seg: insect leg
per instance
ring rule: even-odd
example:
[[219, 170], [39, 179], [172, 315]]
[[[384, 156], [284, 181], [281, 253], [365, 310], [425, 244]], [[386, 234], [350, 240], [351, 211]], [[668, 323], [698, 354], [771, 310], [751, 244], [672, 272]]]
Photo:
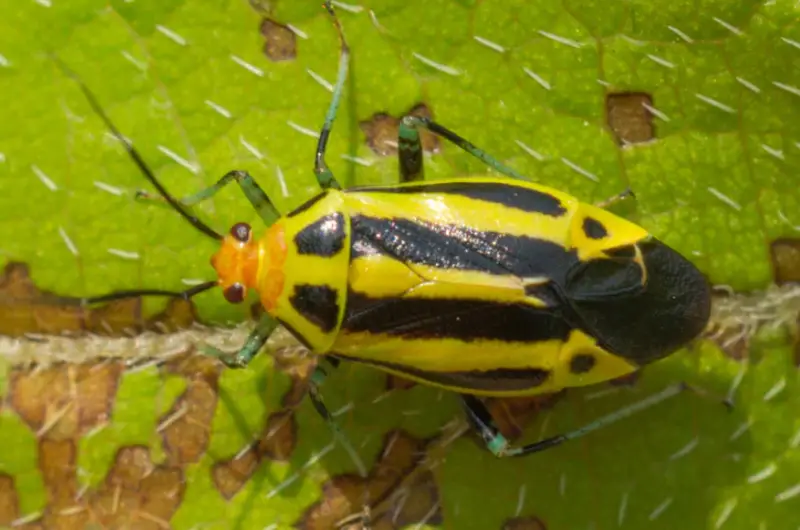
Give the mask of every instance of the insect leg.
[[158, 191], [161, 197], [165, 201], [191, 225], [197, 230], [212, 239], [220, 240], [224, 237], [209, 226], [183, 208], [179, 203], [166, 189], [156, 177], [151, 169], [131, 143], [117, 128], [107, 115], [94, 95], [78, 76], [71, 70], [55, 55], [49, 55], [63, 72], [77, 83], [90, 106], [98, 117], [102, 120], [112, 135], [122, 144], [128, 155], [144, 176]]
[[423, 152], [419, 132], [417, 128], [408, 124], [404, 120], [400, 122], [398, 134], [398, 153], [400, 176], [400, 182], [410, 182], [423, 180], [424, 172]]
[[481, 436], [489, 450], [497, 457], [520, 456], [542, 451], [580, 437], [666, 400], [679, 394], [689, 387], [683, 383], [670, 386], [658, 393], [611, 413], [572, 431], [519, 447], [511, 447], [507, 439], [501, 434], [493, 423], [490, 413], [483, 403], [474, 396], [462, 395], [462, 400], [470, 423]]
[[248, 337], [245, 343], [239, 350], [232, 354], [223, 352], [211, 346], [207, 345], [201, 348], [205, 354], [210, 356], [219, 358], [225, 365], [231, 368], [245, 368], [255, 356], [262, 348], [277, 326], [278, 321], [265, 312], [260, 318], [255, 328]]
[[334, 188], [341, 189], [340, 185], [327, 165], [324, 159], [328, 141], [341, 99], [348, 72], [349, 62], [349, 47], [347, 43], [339, 20], [334, 11], [330, 0], [326, 0], [324, 6], [332, 18], [340, 43], [340, 56], [336, 82], [333, 91], [333, 95], [326, 114], [324, 123], [320, 133], [316, 150], [314, 171], [319, 184], [322, 189]]
[[624, 191], [605, 200], [597, 203], [594, 205], [600, 208], [607, 208], [610, 206], [628, 198], [635, 198], [635, 194], [631, 188], [626, 188]]
[[[233, 170], [224, 175], [217, 183], [194, 194], [178, 200], [184, 206], [189, 207], [211, 198], [229, 183], [234, 182], [238, 184], [253, 207], [268, 227], [281, 216], [266, 194], [251, 175], [245, 171]], [[142, 190], [136, 192], [136, 198], [142, 200], [164, 200], [159, 196], [153, 196]]]
[[[309, 382], [308, 394], [314, 407], [321, 417], [328, 425], [336, 439], [350, 456], [362, 477], [366, 477], [367, 473], [366, 469], [360, 457], [352, 445], [340, 429], [333, 416], [324, 403], [320, 390], [321, 385], [323, 384], [329, 372], [319, 363], [310, 377]], [[339, 365], [339, 360], [329, 356], [323, 356], [319, 361], [328, 363], [333, 370]]]
[[481, 160], [489, 166], [502, 174], [512, 178], [527, 180], [526, 178], [514, 170], [503, 164], [493, 157], [467, 140], [461, 137], [452, 131], [425, 117], [413, 116], [405, 116], [401, 121], [401, 127], [416, 129], [421, 127], [430, 131], [442, 137], [456, 145], [460, 148]]

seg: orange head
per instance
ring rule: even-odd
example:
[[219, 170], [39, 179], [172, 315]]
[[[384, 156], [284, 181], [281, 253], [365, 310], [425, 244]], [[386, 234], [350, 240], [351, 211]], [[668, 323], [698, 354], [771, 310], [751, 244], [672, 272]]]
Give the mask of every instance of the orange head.
[[218, 285], [222, 288], [225, 299], [232, 303], [239, 303], [243, 301], [248, 288], [256, 288], [259, 250], [257, 242], [253, 240], [251, 228], [247, 223], [235, 223], [222, 240], [221, 248], [211, 257], [211, 264], [218, 274]]

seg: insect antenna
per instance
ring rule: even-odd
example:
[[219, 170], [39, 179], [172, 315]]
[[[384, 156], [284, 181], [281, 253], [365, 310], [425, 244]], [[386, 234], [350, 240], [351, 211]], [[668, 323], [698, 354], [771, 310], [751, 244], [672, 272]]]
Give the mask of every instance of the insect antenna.
[[82, 305], [87, 305], [101, 303], [130, 298], [136, 298], [142, 296], [161, 296], [175, 298], [190, 299], [195, 295], [208, 290], [218, 285], [217, 281], [208, 281], [192, 287], [183, 291], [173, 291], [153, 289], [122, 290], [103, 295], [92, 297], [86, 297], [81, 299]]
[[71, 70], [53, 53], [51, 56], [60, 69], [78, 85], [95, 113], [100, 117], [114, 137], [123, 144], [128, 154], [146, 178], [157, 190], [167, 203], [196, 229], [212, 239], [222, 240], [223, 236], [214, 230], [198, 218], [187, 211], [176, 198], [172, 196], [160, 182], [135, 148], [119, 131], [103, 110], [95, 96], [77, 75]]

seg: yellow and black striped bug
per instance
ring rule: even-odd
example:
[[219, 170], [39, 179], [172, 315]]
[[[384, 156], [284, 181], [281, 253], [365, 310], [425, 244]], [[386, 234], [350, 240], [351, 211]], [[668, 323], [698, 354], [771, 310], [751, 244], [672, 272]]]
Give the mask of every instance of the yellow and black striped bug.
[[[87, 304], [146, 294], [186, 297], [219, 285], [229, 303], [242, 302], [248, 289], [256, 290], [266, 311], [241, 349], [230, 355], [215, 352], [228, 367], [246, 367], [279, 324], [285, 327], [312, 352], [334, 367], [342, 360], [362, 363], [427, 384], [460, 393], [469, 420], [496, 456], [521, 455], [539, 451], [584, 434], [681, 392], [679, 384], [572, 432], [513, 449], [498, 431], [479, 396], [516, 396], [546, 393], [618, 378], [666, 356], [692, 341], [706, 327], [710, 310], [710, 285], [689, 261], [637, 225], [559, 191], [531, 183], [466, 140], [432, 120], [416, 117], [403, 118], [399, 132], [400, 185], [341, 189], [325, 162], [326, 147], [347, 76], [349, 52], [342, 29], [330, 4], [325, 4], [341, 39], [340, 61], [334, 92], [317, 145], [314, 170], [322, 191], [292, 212], [281, 215], [248, 172], [231, 171], [211, 187], [180, 201], [166, 191], [133, 147], [126, 142], [82, 83], [85, 96], [163, 199], [199, 231], [222, 243], [211, 261], [218, 278], [183, 292], [149, 290], [123, 291], [86, 299]], [[431, 131], [478, 158], [504, 176], [479, 176], [424, 182], [419, 129]], [[246, 223], [236, 223], [226, 235], [221, 235], [186, 210], [235, 181], [269, 228], [259, 238]], [[317, 390], [327, 371], [320, 365], [309, 383], [310, 398], [323, 417], [333, 424]]]

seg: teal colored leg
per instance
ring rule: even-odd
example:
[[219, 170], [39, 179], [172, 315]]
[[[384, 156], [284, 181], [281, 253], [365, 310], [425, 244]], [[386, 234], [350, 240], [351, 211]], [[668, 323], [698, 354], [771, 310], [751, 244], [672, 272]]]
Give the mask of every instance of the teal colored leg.
[[332, 97], [319, 138], [316, 150], [314, 171], [319, 184], [322, 189], [342, 189], [325, 161], [325, 155], [329, 138], [341, 99], [348, 72], [349, 62], [349, 49], [340, 22], [333, 9], [330, 0], [326, 0], [324, 6], [331, 16], [340, 40], [340, 54], [338, 71]]
[[485, 442], [488, 450], [498, 457], [521, 456], [542, 451], [580, 437], [662, 402], [681, 393], [689, 387], [682, 383], [668, 387], [662, 391], [598, 419], [578, 429], [514, 449], [495, 426], [490, 413], [484, 404], [474, 396], [462, 395], [462, 400], [469, 422]]
[[630, 198], [635, 198], [635, 195], [631, 188], [627, 188], [622, 192], [618, 194], [596, 204], [597, 207], [602, 208], [607, 208], [623, 200]]
[[398, 133], [398, 153], [400, 177], [400, 182], [405, 182], [420, 181], [424, 179], [424, 174], [423, 151], [418, 129], [405, 123], [405, 121], [401, 121]]
[[255, 356], [262, 348], [278, 325], [278, 321], [265, 312], [260, 318], [255, 328], [250, 334], [244, 345], [236, 352], [232, 354], [223, 352], [211, 346], [204, 346], [202, 349], [205, 354], [218, 358], [227, 366], [231, 368], [243, 368], [247, 366]]
[[309, 396], [315, 409], [328, 425], [337, 440], [349, 455], [361, 476], [366, 478], [367, 474], [366, 468], [357, 452], [341, 430], [330, 412], [325, 405], [319, 389], [331, 371], [339, 366], [339, 360], [328, 356], [324, 356], [319, 359], [319, 363], [312, 374], [309, 380]]
[[409, 116], [405, 116], [402, 120], [401, 125], [411, 129], [424, 128], [446, 139], [472, 155], [478, 158], [488, 165], [502, 174], [515, 179], [527, 180], [526, 178], [514, 170], [506, 166], [484, 151], [465, 139], [455, 133], [425, 117]]
[[[178, 200], [183, 206], [190, 207], [211, 198], [227, 185], [232, 182], [236, 182], [240, 187], [251, 204], [268, 227], [281, 216], [273, 204], [251, 175], [245, 171], [233, 170], [224, 175], [217, 183], [194, 194]], [[144, 191], [137, 191], [136, 199], [151, 200], [162, 200], [161, 196], [152, 196]]]

